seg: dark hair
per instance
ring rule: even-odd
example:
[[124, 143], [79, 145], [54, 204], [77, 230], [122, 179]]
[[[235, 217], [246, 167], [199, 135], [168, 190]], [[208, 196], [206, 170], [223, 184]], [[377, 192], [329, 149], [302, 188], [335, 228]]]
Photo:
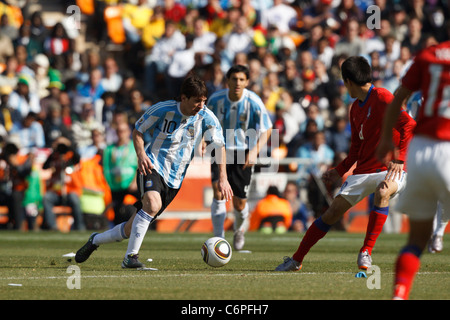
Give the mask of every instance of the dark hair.
[[208, 97], [207, 93], [208, 93], [205, 82], [201, 79], [198, 77], [194, 75], [189, 75], [183, 82], [181, 86], [181, 90], [180, 92], [181, 94], [186, 96], [188, 99], [192, 97]]
[[372, 81], [372, 73], [371, 68], [368, 62], [364, 57], [360, 56], [353, 56], [348, 58], [342, 63], [341, 70], [342, 77], [344, 81], [349, 80], [353, 82], [357, 85], [362, 86]]
[[226, 78], [229, 79], [230, 79], [231, 75], [235, 73], [242, 72], [246, 75], [247, 79], [251, 78], [250, 77], [249, 68], [243, 65], [235, 65], [231, 67], [226, 74]]
[[268, 195], [277, 195], [275, 196], [281, 197], [280, 193], [277, 187], [275, 186], [269, 186], [266, 193]]

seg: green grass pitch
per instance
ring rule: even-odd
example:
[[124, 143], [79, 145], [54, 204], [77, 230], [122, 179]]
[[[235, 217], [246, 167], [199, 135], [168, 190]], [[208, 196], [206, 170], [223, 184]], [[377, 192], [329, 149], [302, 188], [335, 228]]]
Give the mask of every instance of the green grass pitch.
[[[394, 261], [399, 250], [405, 243], [407, 235], [381, 234], [372, 255], [374, 265], [379, 266], [379, 273], [367, 274], [368, 278], [356, 278], [356, 260], [364, 235], [332, 231], [315, 245], [306, 257], [301, 271], [293, 273], [279, 273], [273, 271], [285, 256], [293, 255], [303, 234], [290, 233], [282, 235], [264, 235], [256, 233], [247, 233], [245, 249], [252, 253], [233, 251], [231, 261], [223, 268], [211, 268], [202, 261], [200, 250], [203, 242], [212, 234], [186, 233], [167, 234], [148, 231], [141, 249], [140, 260], [158, 271], [123, 270], [120, 265], [127, 247], [127, 241], [103, 245], [83, 264], [76, 264], [74, 260], [62, 256], [68, 253], [75, 252], [88, 240], [90, 232], [55, 233], [51, 232], [28, 233], [0, 231], [0, 300], [7, 300], [148, 300], [253, 300], [391, 300]], [[450, 300], [450, 235], [444, 237], [444, 252], [437, 254], [423, 253], [421, 271], [416, 278], [410, 298], [424, 300]], [[71, 266], [79, 266], [79, 277], [71, 270]], [[226, 239], [232, 244], [232, 233], [226, 233]]]

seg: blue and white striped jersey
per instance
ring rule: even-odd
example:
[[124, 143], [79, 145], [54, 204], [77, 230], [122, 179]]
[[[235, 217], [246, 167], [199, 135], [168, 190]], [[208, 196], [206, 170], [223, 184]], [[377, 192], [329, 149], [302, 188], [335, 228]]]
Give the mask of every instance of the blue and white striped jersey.
[[205, 107], [194, 116], [186, 116], [181, 113], [180, 108], [180, 103], [174, 100], [160, 102], [148, 108], [135, 125], [136, 130], [142, 133], [149, 131], [152, 138], [150, 143], [146, 146], [145, 150], [156, 170], [163, 178], [169, 187], [179, 189], [195, 151], [203, 137], [206, 143], [210, 143], [214, 146], [220, 147], [224, 145], [224, 139], [221, 126], [218, 120], [210, 110]]
[[269, 115], [260, 97], [255, 93], [249, 90], [245, 89], [241, 98], [239, 101], [231, 101], [228, 97], [229, 89], [223, 89], [211, 95], [207, 103], [208, 108], [217, 116], [223, 129], [223, 134], [225, 138], [226, 149], [231, 150], [239, 150], [252, 149], [256, 144], [261, 134], [272, 127], [272, 123]]

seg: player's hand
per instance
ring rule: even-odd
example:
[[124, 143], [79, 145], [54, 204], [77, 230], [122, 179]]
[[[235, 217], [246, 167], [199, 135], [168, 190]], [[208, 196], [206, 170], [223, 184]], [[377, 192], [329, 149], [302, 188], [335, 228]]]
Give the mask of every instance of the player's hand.
[[227, 179], [219, 179], [218, 184], [218, 189], [221, 194], [222, 194], [223, 199], [227, 201], [231, 200], [233, 196], [233, 192], [231, 187]]
[[138, 156], [138, 169], [140, 173], [144, 175], [151, 174], [152, 171], [154, 167], [151, 162], [150, 158], [145, 154], [143, 155]]
[[386, 181], [394, 181], [397, 177], [399, 180], [402, 174], [404, 165], [403, 162], [398, 162], [394, 160], [392, 161], [390, 161], [388, 165], [388, 171], [385, 178]]
[[340, 176], [336, 169], [335, 170], [334, 168], [327, 171], [322, 175], [322, 179], [324, 182], [325, 183], [332, 183], [339, 179], [340, 177]]

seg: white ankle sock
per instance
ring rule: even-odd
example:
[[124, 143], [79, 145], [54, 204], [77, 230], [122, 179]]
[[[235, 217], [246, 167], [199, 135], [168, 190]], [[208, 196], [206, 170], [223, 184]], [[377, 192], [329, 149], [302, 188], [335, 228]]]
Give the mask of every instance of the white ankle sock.
[[226, 217], [226, 201], [224, 200], [219, 200], [213, 199], [211, 207], [211, 220], [212, 220], [214, 236], [220, 237], [224, 238], [224, 224]]
[[151, 221], [154, 219], [142, 209], [137, 212], [137, 213], [133, 221], [132, 227], [129, 239], [128, 247], [125, 256], [132, 254], [136, 254], [138, 253], [143, 241]]
[[115, 226], [111, 229], [104, 232], [96, 235], [93, 240], [93, 244], [98, 245], [102, 244], [115, 242], [119, 242], [125, 239], [127, 239], [124, 229], [126, 222], [121, 223]]
[[247, 202], [243, 210], [241, 211], [234, 210], [235, 217], [234, 226], [234, 230], [235, 232], [239, 230], [239, 231], [246, 232], [249, 226], [249, 219], [247, 219], [249, 215], [249, 209], [248, 204]]

